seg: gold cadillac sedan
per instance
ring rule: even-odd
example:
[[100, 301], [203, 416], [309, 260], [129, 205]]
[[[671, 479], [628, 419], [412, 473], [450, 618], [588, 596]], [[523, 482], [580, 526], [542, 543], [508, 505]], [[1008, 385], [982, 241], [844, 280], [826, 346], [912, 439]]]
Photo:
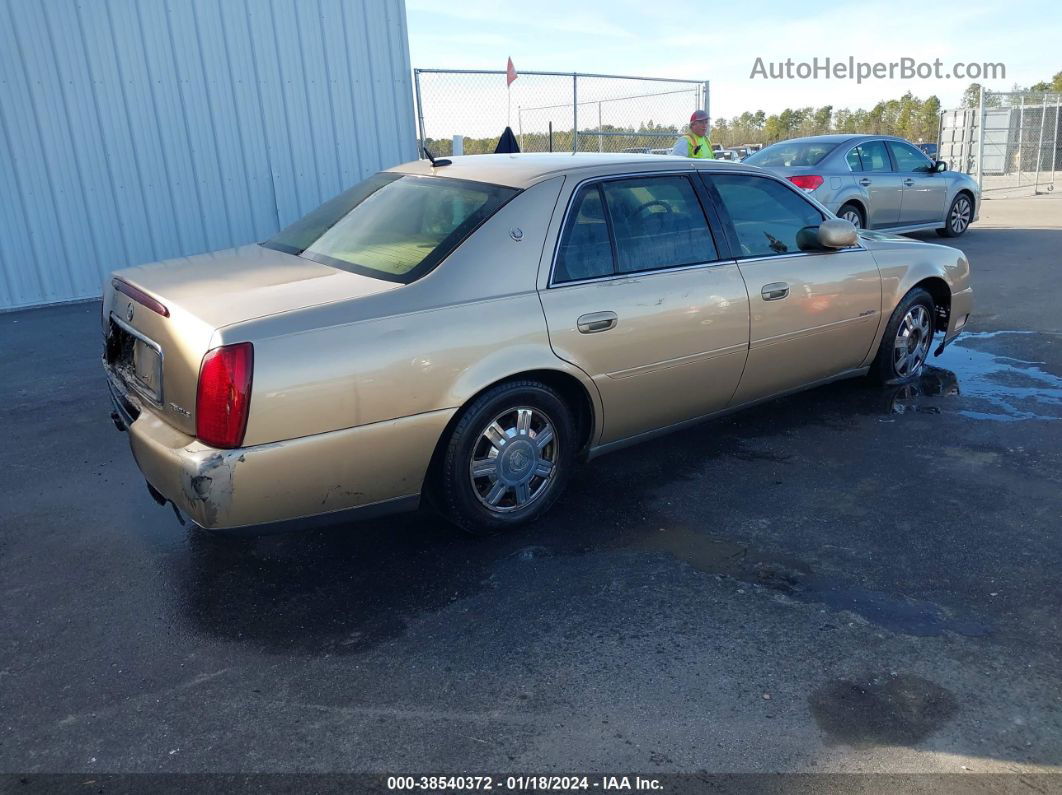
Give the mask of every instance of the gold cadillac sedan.
[[264, 243], [117, 271], [105, 286], [103, 307], [104, 361], [118, 428], [128, 431], [133, 453], [154, 497], [208, 529], [256, 528], [415, 508], [425, 499], [466, 530], [491, 532], [540, 517], [557, 500], [577, 462], [736, 409], [840, 378], [869, 374], [880, 382], [899, 383], [917, 376], [938, 333], [937, 355], [963, 329], [973, 306], [966, 256], [953, 248], [853, 229], [788, 182], [749, 165], [644, 155], [525, 154], [476, 156], [409, 163], [381, 173], [341, 194]]

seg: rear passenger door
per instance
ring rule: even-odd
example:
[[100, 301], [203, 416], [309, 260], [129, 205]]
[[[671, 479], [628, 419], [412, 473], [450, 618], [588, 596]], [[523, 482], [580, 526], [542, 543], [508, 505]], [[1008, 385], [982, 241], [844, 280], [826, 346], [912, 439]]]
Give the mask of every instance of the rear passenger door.
[[802, 251], [796, 242], [799, 231], [807, 227], [818, 227], [824, 217], [817, 207], [788, 185], [771, 177], [749, 174], [714, 174], [705, 177], [714, 200], [719, 204], [735, 251], [740, 251], [737, 260], [750, 296], [750, 352], [733, 405], [739, 404], [781, 393], [861, 366], [869, 352], [877, 329], [881, 305], [880, 273], [871, 253], [859, 246], [837, 251]]
[[553, 257], [549, 280], [540, 293], [552, 346], [557, 355], [586, 371], [599, 387], [604, 409], [602, 445], [725, 408], [739, 381], [748, 348], [748, 299], [739, 270], [710, 231], [702, 202], [703, 192], [690, 175], [670, 173], [594, 180], [581, 183], [573, 190]]
[[894, 172], [892, 162], [884, 141], [880, 140], [866, 141], [850, 150], [846, 159], [855, 179], [867, 196], [867, 227], [873, 229], [897, 225], [900, 220], [900, 209], [902, 194], [902, 188], [900, 176]]

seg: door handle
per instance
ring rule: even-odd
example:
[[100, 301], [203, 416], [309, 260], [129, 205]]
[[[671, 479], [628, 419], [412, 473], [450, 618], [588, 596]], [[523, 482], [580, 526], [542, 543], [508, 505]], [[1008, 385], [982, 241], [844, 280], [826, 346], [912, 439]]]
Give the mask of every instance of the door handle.
[[908, 178], [904, 180], [903, 181], [903, 185], [904, 185], [909, 187], [914, 185], [915, 183], [913, 179], [909, 178]]
[[777, 282], [764, 285], [761, 289], [761, 297], [766, 301], [780, 300], [786, 298], [789, 293], [789, 284], [782, 282]]
[[603, 311], [581, 315], [577, 321], [578, 332], [586, 334], [602, 332], [612, 329], [617, 325], [618, 317], [616, 313], [611, 311]]
[[869, 186], [872, 182], [873, 181], [868, 178], [864, 178], [860, 180], [859, 179], [859, 184], [863, 186]]

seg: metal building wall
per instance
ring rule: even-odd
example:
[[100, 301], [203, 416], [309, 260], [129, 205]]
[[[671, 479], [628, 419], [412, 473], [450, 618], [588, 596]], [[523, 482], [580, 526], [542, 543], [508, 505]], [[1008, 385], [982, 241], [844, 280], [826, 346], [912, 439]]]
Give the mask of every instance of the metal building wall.
[[373, 171], [417, 157], [404, 0], [0, 0], [0, 309], [98, 296], [103, 278], [113, 268], [261, 240]]

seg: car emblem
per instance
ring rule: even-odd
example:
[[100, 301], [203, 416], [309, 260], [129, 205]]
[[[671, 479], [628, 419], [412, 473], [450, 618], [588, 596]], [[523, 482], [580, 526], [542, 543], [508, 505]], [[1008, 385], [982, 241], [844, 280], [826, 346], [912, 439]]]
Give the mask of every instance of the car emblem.
[[126, 316], [127, 321], [132, 322], [134, 315], [134, 306], [131, 302], [127, 307]]
[[512, 227], [509, 231], [511, 238], [516, 242], [521, 242], [523, 235], [523, 231], [518, 227]]

